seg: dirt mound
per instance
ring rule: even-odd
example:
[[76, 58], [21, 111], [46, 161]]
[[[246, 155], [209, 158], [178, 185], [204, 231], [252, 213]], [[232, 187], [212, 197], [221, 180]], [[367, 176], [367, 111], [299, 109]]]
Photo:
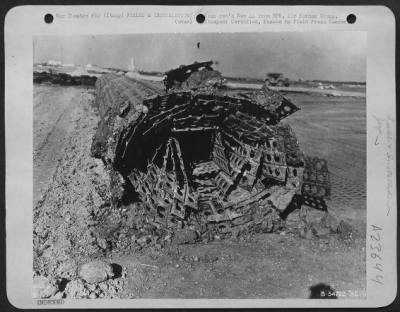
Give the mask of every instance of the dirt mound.
[[[89, 150], [91, 139], [96, 123], [96, 117], [92, 115], [91, 101], [90, 97], [82, 97], [81, 106], [76, 111], [77, 116], [74, 128], [66, 139], [65, 148], [49, 185], [43, 196], [36, 204], [34, 208], [34, 269], [39, 272], [58, 275], [68, 273], [70, 277], [77, 274], [69, 268], [76, 268], [75, 262], [80, 259], [98, 254], [100, 250], [96, 244], [96, 239], [93, 235], [93, 229], [97, 222], [96, 218], [104, 212], [104, 208], [108, 206], [111, 198], [109, 191], [105, 184], [109, 177], [104, 171], [102, 162], [89, 156]], [[65, 272], [56, 272], [62, 268]], [[85, 119], [85, 123], [77, 122]]]

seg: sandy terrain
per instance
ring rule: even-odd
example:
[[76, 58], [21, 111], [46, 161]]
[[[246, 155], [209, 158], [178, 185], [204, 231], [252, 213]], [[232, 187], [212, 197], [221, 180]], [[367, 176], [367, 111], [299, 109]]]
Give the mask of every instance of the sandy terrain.
[[[118, 245], [114, 249], [102, 248], [102, 234], [96, 226], [101, 218], [106, 217], [110, 220], [110, 230], [120, 239], [126, 237], [126, 233], [119, 220], [129, 223], [129, 211], [111, 211], [108, 206], [110, 193], [104, 188], [107, 177], [104, 171], [102, 162], [90, 157], [90, 143], [98, 123], [98, 117], [93, 105], [93, 91], [82, 88], [35, 85], [34, 102], [34, 275], [47, 277], [58, 285], [52, 296], [56, 297], [125, 298], [308, 298], [310, 294], [309, 287], [321, 283], [327, 284], [339, 291], [365, 291], [365, 161], [365, 99], [339, 98], [303, 95], [288, 95], [302, 110], [287, 119], [294, 129], [304, 152], [326, 157], [332, 175], [333, 199], [327, 202], [331, 213], [350, 222], [356, 230], [351, 240], [336, 234], [323, 238], [314, 237], [306, 239], [300, 237], [297, 229], [298, 213], [294, 212], [287, 221], [286, 230], [272, 234], [259, 234], [247, 237], [187, 245], [142, 248], [138, 246]], [[96, 286], [96, 291], [79, 280], [78, 272], [81, 265], [93, 259], [105, 259], [123, 271], [112, 279]], [[310, 210], [310, 218], [320, 218], [322, 213]]]
[[[365, 91], [348, 90], [326, 89], [321, 89], [309, 86], [305, 87], [296, 85], [298, 86], [279, 87], [275, 86], [269, 86], [271, 89], [283, 92], [290, 92], [310, 94], [315, 94], [316, 96], [321, 95], [340, 96], [340, 97], [344, 96], [349, 97], [358, 97], [365, 98]], [[227, 88], [236, 89], [240, 88], [248, 90], [257, 90], [261, 88], [263, 84], [262, 83], [234, 82], [227, 82], [226, 84]]]
[[35, 161], [34, 172], [35, 179], [34, 188], [34, 203], [38, 200], [41, 194], [45, 191], [57, 165], [58, 161], [64, 152], [65, 147], [71, 133], [76, 127], [76, 123], [80, 120], [78, 107], [83, 101], [87, 101], [88, 94], [84, 93], [82, 89], [71, 87], [61, 87], [55, 86], [51, 87], [51, 93], [48, 86], [37, 86], [34, 91], [34, 163]]
[[[292, 126], [305, 153], [322, 157], [327, 159], [331, 175], [332, 193], [333, 197], [329, 204], [332, 211], [338, 212], [344, 210], [344, 214], [355, 219], [365, 220], [366, 203], [366, 122], [365, 99], [355, 98], [338, 98], [295, 95], [286, 95], [302, 109], [288, 118], [286, 122]], [[353, 209], [357, 210], [356, 214]]]

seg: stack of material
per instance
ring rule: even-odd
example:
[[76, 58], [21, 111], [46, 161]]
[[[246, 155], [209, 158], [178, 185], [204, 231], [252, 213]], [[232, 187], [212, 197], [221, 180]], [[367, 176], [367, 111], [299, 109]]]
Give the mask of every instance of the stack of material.
[[[110, 75], [101, 77], [96, 84], [98, 107], [101, 119], [92, 146], [92, 155], [103, 159], [110, 171], [112, 188], [116, 198], [136, 198], [145, 206], [144, 215], [157, 223], [164, 232], [188, 229], [195, 231], [199, 237], [212, 235], [227, 236], [237, 227], [248, 232], [255, 231], [268, 232], [279, 228], [280, 218], [288, 208], [304, 204], [326, 211], [325, 199], [330, 195], [329, 175], [325, 161], [315, 158], [305, 158], [291, 128], [280, 123], [282, 119], [299, 110], [294, 104], [279, 94], [266, 88], [256, 93], [252, 99], [196, 90], [183, 90], [167, 93], [156, 89], [148, 83], [123, 76]], [[195, 71], [190, 75], [202, 73]], [[120, 205], [124, 201], [115, 202]]]

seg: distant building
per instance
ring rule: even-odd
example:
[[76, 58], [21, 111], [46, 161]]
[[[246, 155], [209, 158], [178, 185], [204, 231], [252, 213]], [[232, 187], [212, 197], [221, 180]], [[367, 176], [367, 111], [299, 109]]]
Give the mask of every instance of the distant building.
[[52, 60], [48, 60], [47, 63], [47, 65], [52, 66], [60, 66], [62, 65], [61, 61]]
[[86, 71], [89, 73], [91, 73], [102, 74], [115, 72], [106, 68], [105, 68], [90, 64], [87, 64], [86, 67]]
[[134, 57], [132, 56], [130, 60], [130, 62], [128, 66], [128, 70], [131, 72], [133, 72], [137, 71], [137, 69], [135, 65]]

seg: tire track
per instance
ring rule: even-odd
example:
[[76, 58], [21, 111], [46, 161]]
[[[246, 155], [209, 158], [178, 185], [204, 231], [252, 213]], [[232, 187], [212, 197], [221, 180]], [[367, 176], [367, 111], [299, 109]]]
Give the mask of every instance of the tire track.
[[54, 136], [58, 129], [59, 125], [63, 118], [64, 120], [65, 118], [65, 114], [68, 108], [67, 106], [61, 113], [54, 124], [51, 128], [51, 129], [47, 134], [45, 138], [40, 144], [35, 152], [37, 157], [41, 158], [40, 157], [44, 149], [49, 143], [50, 139]]
[[[48, 186], [51, 182], [53, 176], [63, 152], [66, 143], [72, 130], [76, 127], [75, 117], [78, 109], [82, 90], [75, 88], [63, 88], [48, 86], [41, 91], [44, 96], [34, 98], [35, 108], [41, 107], [40, 111], [47, 110], [51, 114], [38, 116], [41, 122], [35, 122], [34, 127], [34, 140], [39, 140], [38, 133], [46, 131], [44, 138], [36, 144], [34, 144], [34, 152], [33, 159], [34, 163], [33, 174], [33, 203], [35, 204], [43, 197]], [[48, 127], [49, 123], [52, 127]]]

